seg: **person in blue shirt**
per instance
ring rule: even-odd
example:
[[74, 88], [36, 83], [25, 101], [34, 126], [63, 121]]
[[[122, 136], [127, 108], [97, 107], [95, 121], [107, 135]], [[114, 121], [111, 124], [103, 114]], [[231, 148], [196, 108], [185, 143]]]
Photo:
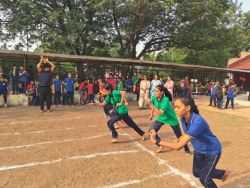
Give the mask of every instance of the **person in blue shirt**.
[[163, 85], [164, 87], [165, 83], [163, 80], [163, 77], [161, 75], [160, 79], [161, 85]]
[[66, 107], [68, 107], [69, 103], [69, 98], [71, 101], [72, 108], [74, 105], [74, 85], [78, 84], [77, 83], [77, 82], [73, 77], [72, 79], [72, 75], [70, 71], [68, 74], [68, 78], [65, 78], [62, 83], [64, 85], [66, 85]]
[[62, 82], [59, 78], [59, 74], [57, 74], [56, 77], [57, 78], [53, 80], [54, 94], [54, 108], [56, 105], [57, 100], [58, 102], [58, 106], [61, 106], [61, 96], [63, 92], [62, 83]]
[[118, 88], [118, 83], [119, 85], [118, 76], [116, 73], [114, 76], [115, 81], [115, 85], [116, 91]]
[[234, 111], [234, 95], [236, 95], [236, 93], [235, 89], [233, 85], [235, 84], [231, 83], [230, 83], [228, 87], [228, 91], [226, 92], [227, 94], [227, 101], [224, 109], [227, 109], [229, 103], [231, 100], [231, 106]]
[[216, 107], [216, 97], [214, 95], [215, 88], [216, 86], [216, 82], [214, 81], [212, 81], [211, 91], [210, 100], [210, 104], [207, 106], [212, 106], [212, 100], [214, 103], [214, 107]]
[[182, 136], [173, 143], [169, 143], [161, 141], [160, 139], [156, 137], [156, 132], [154, 129], [150, 131], [151, 140], [154, 144], [177, 150], [181, 149], [183, 147], [190, 141], [193, 146], [194, 150], [193, 169], [193, 175], [198, 178], [204, 187], [209, 188], [218, 188], [213, 180], [214, 179], [219, 179], [223, 181], [227, 180], [228, 176], [231, 174], [231, 170], [224, 170], [216, 169], [216, 166], [220, 158], [222, 149], [220, 142], [216, 136], [212, 133], [207, 122], [203, 117], [199, 115], [199, 111], [196, 106], [193, 98], [190, 96], [184, 95], [186, 96], [180, 96], [176, 99], [175, 104], [175, 109], [176, 115], [180, 117], [184, 133]]
[[3, 95], [4, 101], [4, 107], [7, 107], [7, 95], [9, 92], [9, 87], [7, 82], [3, 80], [5, 79], [4, 78], [1, 74], [0, 79], [0, 95]]
[[132, 79], [130, 76], [126, 82], [126, 90], [127, 92], [131, 92], [132, 90], [133, 84], [132, 83]]
[[36, 91], [35, 89], [36, 94], [34, 99], [33, 101], [33, 105], [34, 107], [37, 103], [38, 100], [39, 102], [39, 80], [36, 80], [35, 87]]
[[24, 70], [24, 68], [21, 64], [19, 72], [20, 80], [22, 88], [21, 92], [19, 93], [24, 93], [26, 90], [27, 86], [29, 82], [27, 81], [29, 81], [28, 78], [29, 74], [28, 71]]
[[19, 71], [17, 70], [17, 66], [15, 65], [13, 65], [13, 69], [11, 70], [9, 74], [11, 82], [13, 92], [13, 96], [14, 94], [18, 94], [19, 92], [18, 82], [19, 76]]

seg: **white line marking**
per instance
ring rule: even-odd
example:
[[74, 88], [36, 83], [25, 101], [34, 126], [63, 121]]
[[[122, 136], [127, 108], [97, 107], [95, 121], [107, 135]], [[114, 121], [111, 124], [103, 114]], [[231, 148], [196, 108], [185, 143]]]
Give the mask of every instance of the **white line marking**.
[[125, 182], [123, 182], [116, 184], [113, 185], [100, 187], [101, 188], [115, 188], [124, 186], [134, 184], [140, 183], [148, 180], [151, 179], [163, 178], [163, 177], [168, 175], [172, 173], [170, 172], [164, 172], [164, 173], [157, 175], [151, 175], [146, 178], [145, 178], [138, 180], [132, 180]]
[[89, 155], [81, 156], [77, 156], [71, 157], [60, 159], [49, 161], [39, 162], [35, 162], [26, 164], [18, 165], [6, 166], [0, 167], [0, 171], [3, 171], [8, 170], [21, 168], [34, 166], [39, 165], [48, 164], [52, 164], [60, 162], [63, 160], [67, 160], [82, 159], [86, 159], [93, 158], [99, 156], [103, 156], [119, 154], [134, 153], [140, 151], [138, 150], [131, 150], [127, 151], [122, 151], [114, 152], [100, 153]]
[[10, 133], [0, 134], [0, 136], [15, 135], [27, 133], [33, 134], [36, 133], [41, 133], [54, 131], [69, 130], [73, 130], [87, 128], [89, 128], [98, 127], [94, 125], [90, 126], [86, 126], [82, 127], [71, 128], [59, 129], [54, 129], [46, 130], [36, 131], [26, 132], [22, 132]]
[[[170, 171], [176, 175], [180, 176], [184, 179], [188, 181], [190, 185], [195, 187], [198, 188], [200, 187], [195, 183], [196, 179], [194, 179], [192, 175], [187, 173], [182, 172], [179, 170], [171, 166], [167, 163], [166, 162], [166, 161], [161, 159], [157, 156], [155, 154], [153, 151], [149, 150], [145, 147], [139, 143], [137, 142], [135, 142], [136, 145], [144, 151], [146, 151], [152, 155], [152, 156], [156, 158], [159, 165], [164, 165], [168, 167], [169, 167]], [[133, 137], [126, 132], [124, 130], [125, 134], [127, 134], [131, 139], [135, 139]]]
[[[108, 133], [106, 134], [93, 136], [91, 137], [82, 138], [78, 139], [62, 140], [57, 141], [43, 142], [36, 143], [32, 144], [24, 145], [14, 146], [4, 147], [0, 148], [0, 150], [10, 149], [14, 149], [26, 147], [30, 147], [34, 146], [47, 144], [60, 143], [67, 142], [78, 141], [91, 139], [107, 136], [112, 134]], [[118, 135], [123, 135], [128, 136], [125, 134], [120, 134]]]

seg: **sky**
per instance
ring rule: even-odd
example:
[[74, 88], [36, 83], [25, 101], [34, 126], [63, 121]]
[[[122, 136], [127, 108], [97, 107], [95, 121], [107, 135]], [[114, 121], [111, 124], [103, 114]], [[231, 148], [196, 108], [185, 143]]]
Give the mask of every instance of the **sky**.
[[[250, 0], [238, 0], [238, 3], [242, 3], [242, 9], [245, 13], [246, 12], [250, 11]], [[143, 44], [139, 44], [137, 47], [137, 52], [138, 54], [141, 50], [142, 52], [143, 46]], [[29, 50], [30, 51], [34, 51], [35, 49], [36, 47], [37, 49], [38, 44], [36, 44], [32, 46]], [[16, 43], [18, 43], [18, 41], [14, 41], [16, 42], [9, 42], [6, 44], [11, 45], [12, 45]], [[233, 0], [234, 2], [237, 0]]]

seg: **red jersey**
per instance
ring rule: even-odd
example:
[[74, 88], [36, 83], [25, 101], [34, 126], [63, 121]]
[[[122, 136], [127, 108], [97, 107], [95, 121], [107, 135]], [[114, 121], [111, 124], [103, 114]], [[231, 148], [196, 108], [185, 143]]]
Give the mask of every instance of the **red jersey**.
[[211, 90], [211, 86], [213, 86], [209, 83], [207, 86], [207, 89], [210, 90]]
[[189, 81], [188, 79], [185, 79], [186, 83], [186, 87], [187, 89], [190, 88]]
[[79, 87], [79, 91], [83, 90], [85, 87], [85, 86], [84, 82], [82, 82]]
[[93, 84], [89, 84], [87, 85], [88, 91], [88, 95], [93, 94], [94, 94], [93, 89], [94, 85]]
[[31, 89], [35, 91], [35, 85], [29, 84], [27, 87], [28, 91], [29, 90]]
[[115, 89], [115, 83], [116, 83], [115, 79], [108, 79], [108, 83], [110, 83], [112, 85], [113, 89], [114, 91]]
[[99, 82], [99, 90], [102, 91], [103, 91], [102, 83]]

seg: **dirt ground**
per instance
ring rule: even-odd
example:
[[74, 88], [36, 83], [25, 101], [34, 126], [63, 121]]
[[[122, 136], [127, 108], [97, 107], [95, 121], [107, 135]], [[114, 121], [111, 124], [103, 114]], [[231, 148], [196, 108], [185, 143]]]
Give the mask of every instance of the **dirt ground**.
[[[140, 137], [132, 128], [123, 128], [118, 130], [120, 142], [115, 144], [110, 143], [111, 135], [106, 123], [108, 119], [105, 118], [102, 108], [90, 106], [60, 107], [52, 108], [53, 112], [40, 114], [39, 107], [12, 107], [6, 108], [0, 108], [0, 187], [26, 187], [75, 187], [79, 188], [104, 187], [115, 187], [172, 188], [202, 187], [198, 179], [192, 175], [192, 164], [193, 156], [185, 157], [184, 150], [177, 151], [166, 149], [161, 153], [155, 153], [157, 147], [149, 141], [149, 137], [145, 142], [140, 142]], [[202, 116], [207, 120], [213, 133], [219, 138], [223, 147], [222, 155], [217, 167], [221, 169], [231, 168], [233, 172], [229, 179], [224, 183], [219, 180], [214, 180], [220, 188], [241, 188], [250, 186], [250, 159], [249, 142], [250, 128], [249, 124], [250, 118], [232, 114], [232, 110], [227, 112], [201, 106], [200, 111]], [[147, 131], [152, 123], [148, 119], [151, 110], [138, 110], [138, 105], [134, 102], [129, 105], [129, 114], [143, 131]], [[159, 133], [160, 137], [167, 141], [174, 141], [175, 137], [170, 126], [164, 125]], [[250, 112], [250, 108], [245, 108], [246, 111]], [[191, 144], [189, 144], [191, 151], [193, 151]]]

